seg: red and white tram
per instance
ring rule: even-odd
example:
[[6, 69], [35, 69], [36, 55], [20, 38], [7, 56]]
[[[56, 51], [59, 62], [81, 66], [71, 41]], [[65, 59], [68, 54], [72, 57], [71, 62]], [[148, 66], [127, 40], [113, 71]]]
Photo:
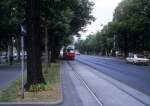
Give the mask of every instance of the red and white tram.
[[63, 58], [69, 60], [74, 60], [75, 58], [75, 49], [74, 45], [69, 45], [63, 49]]

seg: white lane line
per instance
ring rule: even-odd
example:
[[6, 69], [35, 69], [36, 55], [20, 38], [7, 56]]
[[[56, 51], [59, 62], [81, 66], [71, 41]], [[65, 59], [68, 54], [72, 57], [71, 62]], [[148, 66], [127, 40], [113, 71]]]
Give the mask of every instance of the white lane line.
[[[99, 100], [99, 98], [96, 96], [96, 94], [89, 88], [86, 82], [85, 82], [84, 79], [82, 79], [82, 77], [73, 68], [71, 65], [70, 66], [72, 68], [72, 71], [73, 71], [77, 79], [79, 79], [82, 83], [86, 87], [90, 93], [94, 98], [95, 99], [99, 106], [103, 106], [103, 104], [101, 100]], [[74, 71], [73, 70], [74, 70]]]

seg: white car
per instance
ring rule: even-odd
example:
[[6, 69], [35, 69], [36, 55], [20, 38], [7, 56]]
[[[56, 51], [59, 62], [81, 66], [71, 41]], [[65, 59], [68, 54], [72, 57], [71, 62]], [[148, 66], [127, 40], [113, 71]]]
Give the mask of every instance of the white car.
[[131, 63], [136, 64], [140, 63], [141, 64], [148, 64], [149, 62], [149, 58], [148, 60], [145, 56], [138, 54], [132, 54], [134, 55], [130, 55], [130, 56], [126, 58], [127, 63]]

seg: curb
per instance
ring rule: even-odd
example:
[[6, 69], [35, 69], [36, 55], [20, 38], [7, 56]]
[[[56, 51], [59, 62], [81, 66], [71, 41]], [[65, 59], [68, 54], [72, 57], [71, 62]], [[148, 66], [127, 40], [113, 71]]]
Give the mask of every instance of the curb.
[[[21, 103], [17, 102], [0, 102], [0, 106], [9, 106], [7, 105], [11, 106], [9, 105], [15, 105], [16, 106], [17, 105], [19, 106], [22, 105], [20, 106], [25, 105], [36, 105], [34, 106], [38, 105], [42, 106], [43, 105], [55, 106], [60, 105], [63, 103], [63, 94], [62, 81], [62, 73], [60, 68], [60, 99], [55, 102], [19, 102]], [[63, 63], [59, 63], [60, 65]]]

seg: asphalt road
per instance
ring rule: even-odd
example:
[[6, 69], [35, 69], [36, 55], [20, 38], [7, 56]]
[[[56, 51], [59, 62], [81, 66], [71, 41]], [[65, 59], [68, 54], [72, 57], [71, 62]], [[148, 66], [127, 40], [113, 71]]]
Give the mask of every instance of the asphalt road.
[[19, 75], [21, 75], [21, 69], [19, 64], [11, 65], [13, 66], [7, 65], [2, 65], [1, 63], [0, 68], [0, 89], [2, 89], [6, 87], [13, 81], [18, 78]]
[[[68, 61], [63, 61], [61, 65], [62, 79], [63, 95], [63, 101], [62, 105], [59, 106], [99, 106], [95, 99], [92, 96], [88, 90], [82, 83], [80, 79], [75, 75], [74, 71], [70, 65]], [[75, 65], [74, 62], [73, 64]], [[72, 60], [71, 62], [73, 62]]]
[[107, 75], [112, 77], [112, 78], [116, 79], [121, 82], [126, 84], [133, 88], [138, 90], [149, 96], [150, 96], [150, 66], [137, 65], [127, 64], [126, 64], [125, 60], [116, 58], [102, 57], [93, 56], [83, 55], [79, 55], [81, 56], [77, 56], [76, 59], [77, 60], [84, 63], [89, 65], [98, 70], [98, 71], [103, 73]]
[[90, 65], [86, 65], [77, 61], [63, 61], [62, 65], [61, 66], [62, 71], [63, 88], [64, 100], [62, 105], [59, 106], [149, 106], [150, 104], [150, 97], [141, 92], [138, 91], [138, 90], [131, 88], [133, 87], [128, 86], [117, 80], [116, 80], [101, 72], [96, 69], [92, 68]]

